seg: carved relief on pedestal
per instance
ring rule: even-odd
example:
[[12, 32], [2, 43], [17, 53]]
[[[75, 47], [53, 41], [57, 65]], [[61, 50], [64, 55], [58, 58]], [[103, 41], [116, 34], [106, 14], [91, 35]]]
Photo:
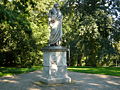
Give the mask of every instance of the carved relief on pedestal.
[[71, 82], [71, 78], [68, 76], [67, 71], [66, 56], [66, 50], [68, 49], [61, 47], [46, 47], [44, 50], [44, 58], [43, 56], [44, 60], [44, 62], [43, 66], [44, 64], [43, 73], [43, 78], [44, 76], [43, 82], [52, 83], [58, 83]]

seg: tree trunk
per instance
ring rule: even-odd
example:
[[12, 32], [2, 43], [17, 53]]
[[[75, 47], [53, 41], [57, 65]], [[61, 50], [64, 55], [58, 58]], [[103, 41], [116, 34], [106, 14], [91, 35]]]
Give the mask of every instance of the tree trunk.
[[81, 57], [82, 59], [82, 54], [78, 54], [77, 61], [77, 66], [82, 66]]

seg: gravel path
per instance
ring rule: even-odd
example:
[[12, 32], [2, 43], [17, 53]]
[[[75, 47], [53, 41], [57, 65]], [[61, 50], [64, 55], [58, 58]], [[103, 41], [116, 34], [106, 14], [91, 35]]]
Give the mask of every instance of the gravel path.
[[73, 72], [68, 72], [69, 75], [75, 82], [71, 84], [66, 84], [58, 86], [39, 86], [34, 84], [33, 82], [35, 82], [39, 81], [39, 75], [41, 75], [41, 71], [33, 71], [35, 72], [31, 72], [26, 74], [22, 74], [14, 76], [10, 76], [2, 77], [0, 79], [0, 90], [120, 90], [120, 77], [115, 76], [103, 75], [93, 74], [89, 74]]

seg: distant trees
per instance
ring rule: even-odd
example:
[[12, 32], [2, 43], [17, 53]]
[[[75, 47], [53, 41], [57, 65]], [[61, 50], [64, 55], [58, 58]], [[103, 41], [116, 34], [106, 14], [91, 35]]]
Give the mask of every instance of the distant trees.
[[52, 5], [53, 1], [51, 0], [39, 0], [41, 1], [33, 0], [12, 0], [10, 1], [6, 0], [2, 0], [0, 3], [0, 66], [14, 66], [29, 67], [33, 65], [43, 64], [42, 63], [42, 52], [39, 50], [47, 43], [48, 37], [49, 31], [48, 33], [47, 18], [47, 14], [46, 14], [48, 10], [47, 9]]
[[[63, 28], [64, 30], [63, 45], [70, 45], [71, 54], [71, 58], [70, 65], [75, 65], [82, 66], [80, 65], [93, 66], [107, 66], [112, 65], [114, 60], [116, 59], [118, 60], [119, 55], [120, 51], [116, 49], [120, 47], [115, 48], [114, 44], [117, 45], [119, 45], [120, 38], [119, 37], [120, 31], [118, 23], [116, 25], [116, 22], [119, 21], [118, 15], [117, 15], [120, 9], [120, 7], [118, 4], [120, 1], [118, 0], [69, 0], [63, 5], [62, 10], [65, 16], [64, 19], [64, 24]], [[117, 19], [116, 21], [116, 18], [112, 18], [116, 15]]]
[[[63, 32], [64, 32], [62, 44], [64, 46], [70, 47], [70, 59], [68, 62], [69, 65], [86, 66], [108, 66], [112, 65], [117, 64], [120, 62], [120, 19], [119, 15], [120, 9], [120, 0], [64, 0], [63, 2], [59, 2], [61, 6], [61, 10], [64, 16], [63, 21]], [[33, 65], [39, 65], [43, 63], [41, 48], [45, 46], [47, 43], [49, 35], [48, 24], [48, 20], [47, 14], [49, 10], [55, 2], [57, 2], [60, 0], [6, 0], [2, 0], [0, 3], [0, 66], [11, 66], [30, 67]]]

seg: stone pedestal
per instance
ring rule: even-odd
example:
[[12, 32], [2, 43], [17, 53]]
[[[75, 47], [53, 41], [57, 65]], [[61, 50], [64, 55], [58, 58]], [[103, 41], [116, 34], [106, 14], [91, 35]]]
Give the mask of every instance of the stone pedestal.
[[59, 46], [49, 46], [47, 47], [46, 47], [42, 49], [44, 53], [43, 57], [44, 61], [43, 68], [43, 74], [41, 80], [41, 81], [49, 84], [64, 83], [69, 83], [71, 82], [71, 78], [68, 76], [67, 71], [66, 56], [66, 54], [67, 48]]

